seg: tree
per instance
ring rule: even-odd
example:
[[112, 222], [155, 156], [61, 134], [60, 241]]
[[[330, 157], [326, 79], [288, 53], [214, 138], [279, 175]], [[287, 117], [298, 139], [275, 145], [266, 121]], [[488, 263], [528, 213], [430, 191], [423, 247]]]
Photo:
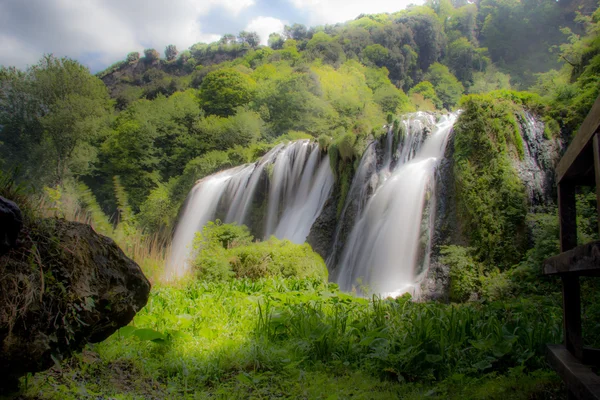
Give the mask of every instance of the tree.
[[374, 44], [368, 46], [363, 49], [362, 55], [364, 59], [371, 63], [380, 67], [384, 64], [389, 56], [389, 51], [384, 47], [379, 44]]
[[160, 59], [160, 54], [154, 49], [146, 49], [144, 50], [145, 60], [150, 63], [151, 63]]
[[138, 52], [129, 52], [126, 58], [127, 63], [133, 63], [139, 61], [140, 57], [140, 53]]
[[223, 116], [233, 115], [236, 108], [248, 104], [252, 98], [255, 87], [255, 82], [248, 76], [232, 68], [226, 68], [208, 73], [200, 86], [200, 98], [202, 108], [208, 113]]
[[[111, 109], [109, 96], [107, 88], [101, 80], [90, 74], [88, 69], [74, 60], [67, 58], [58, 59], [51, 55], [47, 55], [38, 64], [31, 68], [31, 72], [34, 82], [34, 95], [39, 99], [42, 111], [40, 120], [45, 134], [52, 144], [56, 153], [56, 178], [60, 181], [68, 172], [78, 147], [89, 145], [98, 135], [105, 119]], [[92, 160], [83, 160], [84, 165]]]
[[305, 25], [296, 23], [291, 26], [285, 25], [284, 28], [284, 34], [287, 39], [293, 39], [299, 41], [303, 40], [308, 38], [308, 31]]
[[268, 41], [268, 45], [274, 50], [278, 50], [283, 48], [283, 45], [285, 41], [282, 35], [278, 33], [271, 33], [269, 36]]
[[379, 104], [382, 110], [387, 113], [395, 114], [400, 106], [406, 106], [409, 104], [409, 100], [407, 96], [402, 91], [398, 89], [393, 85], [389, 84], [390, 85], [383, 86], [377, 89], [374, 93], [374, 101]]
[[167, 61], [171, 61], [175, 60], [178, 54], [178, 51], [175, 45], [170, 44], [166, 46], [164, 53], [167, 60]]
[[432, 83], [433, 86], [437, 95], [442, 102], [445, 108], [450, 109], [457, 104], [464, 91], [464, 87], [450, 71], [447, 67], [439, 63], [433, 63], [424, 77], [424, 79]]
[[259, 46], [260, 42], [260, 38], [258, 34], [255, 32], [249, 32], [243, 31], [238, 34], [238, 41], [243, 44], [248, 44], [251, 48], [255, 48]]
[[8, 140], [9, 148], [20, 149], [19, 152], [31, 152], [42, 151], [38, 160], [29, 158], [14, 161], [41, 163], [31, 167], [38, 168], [37, 177], [45, 174], [43, 161], [53, 163], [52, 176], [54, 180], [60, 182], [69, 172], [79, 174], [87, 172], [94, 157], [94, 149], [92, 145], [97, 139], [111, 108], [108, 92], [106, 87], [101, 80], [90, 74], [88, 69], [74, 60], [67, 58], [57, 58], [52, 55], [47, 55], [24, 73], [15, 69], [3, 70], [0, 74], [0, 82], [2, 89], [0, 100], [0, 141]]
[[45, 142], [43, 138], [43, 129], [39, 119], [40, 103], [33, 95], [33, 81], [30, 73], [21, 71], [14, 67], [6, 68], [0, 66], [0, 165], [3, 169], [20, 165], [20, 174], [30, 181], [35, 181], [39, 176], [39, 172], [49, 169], [45, 162], [46, 158]]
[[345, 61], [345, 55], [340, 44], [327, 34], [323, 32], [316, 32], [306, 45], [306, 52], [307, 56], [313, 59], [318, 58], [322, 58], [324, 62], [331, 64], [338, 64]]
[[490, 62], [489, 58], [485, 57], [481, 49], [478, 49], [464, 37], [461, 37], [450, 44], [448, 48], [447, 60], [447, 64], [455, 76], [465, 85], [470, 85], [473, 80], [473, 76], [475, 72], [481, 72], [485, 70]]
[[236, 38], [234, 35], [230, 34], [224, 34], [219, 40], [219, 44], [226, 45], [230, 44], [235, 43], [236, 39]]
[[436, 109], [441, 109], [443, 105], [440, 99], [439, 99], [431, 82], [427, 81], [422, 81], [410, 90], [409, 94], [411, 97], [416, 94], [421, 95], [424, 100], [430, 100]]

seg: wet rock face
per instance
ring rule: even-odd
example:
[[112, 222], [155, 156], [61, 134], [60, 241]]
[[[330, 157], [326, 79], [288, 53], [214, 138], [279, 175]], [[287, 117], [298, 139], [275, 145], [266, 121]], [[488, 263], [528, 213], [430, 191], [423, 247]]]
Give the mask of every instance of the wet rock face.
[[98, 234], [88, 225], [56, 219], [45, 219], [26, 227], [28, 240], [22, 240], [18, 247], [0, 258], [0, 378], [0, 393], [12, 389], [6, 386], [25, 373], [45, 370], [54, 364], [54, 359], [60, 360], [75, 351], [80, 351], [86, 343], [103, 341], [121, 327], [127, 325], [148, 300], [150, 284], [143, 274], [139, 266], [125, 255], [113, 240]]
[[519, 116], [520, 127], [520, 131], [523, 141], [524, 155], [523, 159], [515, 161], [515, 168], [519, 176], [524, 183], [527, 191], [530, 206], [545, 205], [552, 202], [554, 191], [554, 169], [560, 158], [560, 154], [562, 149], [562, 143], [557, 139], [548, 139], [544, 137], [544, 123], [532, 114], [526, 112], [523, 116]]
[[325, 204], [321, 213], [314, 223], [306, 240], [311, 246], [313, 250], [317, 253], [326, 261], [331, 252], [333, 244], [333, 239], [336, 227], [336, 205], [335, 196], [331, 196]]
[[18, 235], [22, 228], [22, 215], [18, 206], [13, 202], [0, 196], [0, 256], [4, 254], [9, 250], [16, 245]]

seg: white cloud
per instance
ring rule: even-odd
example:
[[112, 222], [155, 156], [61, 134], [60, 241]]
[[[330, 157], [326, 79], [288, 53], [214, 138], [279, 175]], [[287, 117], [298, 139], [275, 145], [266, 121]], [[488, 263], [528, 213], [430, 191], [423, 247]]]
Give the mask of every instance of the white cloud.
[[[267, 43], [269, 33], [282, 31], [284, 23], [300, 22], [309, 25], [340, 22], [352, 19], [361, 13], [391, 12], [404, 8], [410, 3], [422, 3], [423, 0], [370, 1], [340, 0], [288, 0], [273, 8], [272, 0], [172, 0], [168, 2], [161, 0], [0, 0], [0, 65], [13, 65], [23, 68], [27, 65], [36, 63], [44, 53], [53, 53], [58, 56], [69, 56], [88, 64], [95, 71], [124, 58], [128, 52], [154, 48], [162, 53], [166, 45], [174, 43], [181, 51], [198, 42], [210, 42], [218, 39], [225, 28], [239, 29], [245, 25], [247, 31], [255, 31], [260, 35], [262, 43]], [[277, 18], [272, 17], [271, 12], [277, 12]], [[216, 20], [205, 20], [215, 15]], [[206, 21], [204, 28], [199, 21]]]
[[289, 0], [295, 7], [308, 13], [309, 15], [309, 25], [314, 25], [332, 23], [344, 22], [355, 18], [362, 13], [369, 14], [388, 12], [395, 12], [404, 9], [411, 4], [423, 4], [425, 0], [397, 0], [393, 1], [387, 0], [372, 0], [366, 1], [344, 0]]
[[257, 32], [261, 39], [261, 44], [267, 45], [269, 35], [274, 32], [282, 33], [284, 28], [285, 22], [281, 20], [276, 18], [260, 16], [252, 20], [247, 26], [245, 30], [249, 32]]
[[161, 53], [167, 44], [175, 44], [180, 49], [184, 49], [197, 42], [215, 40], [215, 35], [203, 31], [197, 20], [217, 7], [224, 8], [232, 16], [255, 4], [255, 0], [172, 0], [168, 3], [157, 0], [4, 0], [0, 4], [0, 65], [15, 65], [22, 68], [37, 61], [43, 53], [52, 52], [59, 56], [68, 56], [81, 59], [93, 58], [93, 65], [101, 64], [106, 65], [121, 59], [130, 51], [139, 51], [149, 47], [155, 48]]
[[5, 35], [0, 34], [0, 60], [13, 60], [13, 62], [5, 64], [10, 65], [23, 66], [35, 64], [40, 58], [40, 54], [35, 49], [27, 48], [27, 45], [15, 38]]

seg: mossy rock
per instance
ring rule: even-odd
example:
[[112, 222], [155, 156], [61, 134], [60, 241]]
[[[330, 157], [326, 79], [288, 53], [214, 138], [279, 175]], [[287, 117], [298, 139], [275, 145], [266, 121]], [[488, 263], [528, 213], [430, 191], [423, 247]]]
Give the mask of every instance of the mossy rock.
[[[59, 219], [45, 219], [35, 221], [24, 227], [21, 240], [16, 247], [0, 258], [0, 346], [0, 373], [3, 382], [10, 382], [27, 373], [45, 370], [75, 351], [80, 351], [88, 342], [98, 342], [104, 340], [121, 327], [127, 325], [148, 300], [150, 285], [137, 264], [127, 257], [112, 239], [98, 234], [88, 225]], [[7, 387], [1, 383], [0, 393]]]

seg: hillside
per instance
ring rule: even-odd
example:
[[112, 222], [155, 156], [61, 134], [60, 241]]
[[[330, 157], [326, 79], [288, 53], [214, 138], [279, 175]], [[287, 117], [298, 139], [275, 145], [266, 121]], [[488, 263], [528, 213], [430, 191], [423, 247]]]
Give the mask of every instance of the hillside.
[[[266, 47], [255, 32], [242, 32], [180, 51], [173, 45], [129, 55], [95, 76], [77, 60], [47, 55], [26, 70], [0, 66], [0, 193], [27, 201], [35, 218], [56, 217], [88, 223], [99, 233], [110, 237], [140, 266], [153, 285], [148, 305], [125, 327], [102, 343], [87, 346], [82, 354], [56, 363], [50, 370], [21, 378], [22, 399], [158, 398], [351, 398], [562, 399], [563, 385], [545, 362], [544, 345], [562, 341], [560, 281], [540, 275], [542, 262], [559, 251], [554, 166], [600, 93], [600, 8], [595, 0], [433, 0], [393, 13], [360, 16], [342, 24], [308, 27], [295, 23], [270, 36]], [[600, 345], [599, 283], [582, 278], [584, 344]], [[595, 188], [579, 188], [576, 195], [578, 241], [598, 240]], [[43, 281], [53, 276], [32, 254], [27, 265]]]

